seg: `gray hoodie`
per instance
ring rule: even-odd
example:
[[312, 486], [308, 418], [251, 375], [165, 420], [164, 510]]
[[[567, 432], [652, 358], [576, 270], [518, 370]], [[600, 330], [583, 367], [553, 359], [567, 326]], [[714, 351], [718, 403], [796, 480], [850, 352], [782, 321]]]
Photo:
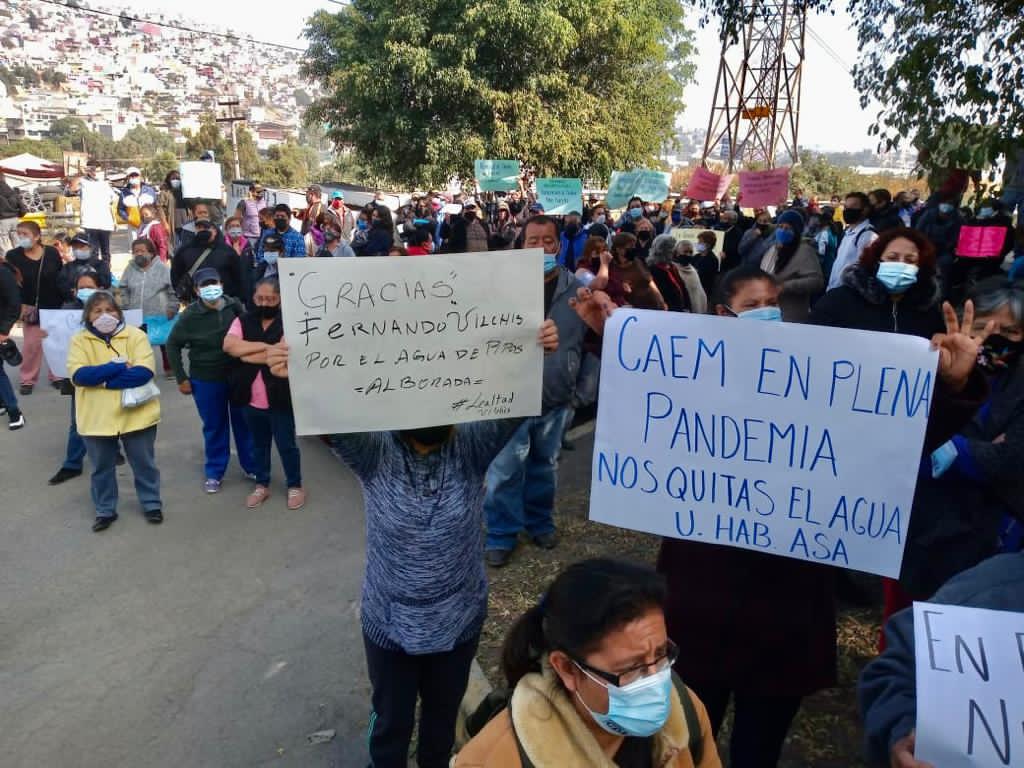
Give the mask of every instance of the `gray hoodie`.
[[178, 300], [172, 288], [169, 267], [157, 258], [147, 270], [140, 269], [133, 261], [129, 263], [120, 280], [121, 305], [123, 309], [142, 309], [144, 317], [160, 315], [165, 316], [169, 308], [178, 307]]

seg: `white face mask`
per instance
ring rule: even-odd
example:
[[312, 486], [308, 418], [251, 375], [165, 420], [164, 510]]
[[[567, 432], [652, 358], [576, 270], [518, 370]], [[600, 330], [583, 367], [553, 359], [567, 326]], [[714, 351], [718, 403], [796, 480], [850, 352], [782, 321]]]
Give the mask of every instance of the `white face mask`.
[[702, 253], [706, 252], [707, 247], [705, 243], [699, 241], [695, 246], [695, 253]]
[[83, 249], [73, 249], [72, 253], [76, 260], [88, 260], [91, 255], [91, 251], [88, 247]]

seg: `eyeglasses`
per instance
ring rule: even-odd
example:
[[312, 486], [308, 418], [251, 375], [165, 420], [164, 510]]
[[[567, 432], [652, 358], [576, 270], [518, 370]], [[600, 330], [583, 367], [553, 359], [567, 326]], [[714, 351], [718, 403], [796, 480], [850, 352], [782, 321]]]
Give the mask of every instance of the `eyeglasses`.
[[[665, 646], [664, 653], [655, 658], [653, 662], [641, 664], [623, 671], [617, 674], [610, 673], [596, 668], [579, 659], [570, 657], [581, 669], [594, 675], [613, 686], [620, 688], [628, 685], [646, 677], [659, 673], [672, 666], [679, 657], [679, 647], [669, 639]], [[654, 668], [654, 672], [649, 672], [650, 668]]]

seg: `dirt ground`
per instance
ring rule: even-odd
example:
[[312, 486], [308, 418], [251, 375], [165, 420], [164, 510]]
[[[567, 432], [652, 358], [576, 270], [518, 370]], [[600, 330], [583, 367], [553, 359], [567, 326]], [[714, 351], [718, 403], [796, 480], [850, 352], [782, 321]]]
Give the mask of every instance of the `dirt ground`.
[[[561, 542], [555, 550], [543, 551], [522, 539], [511, 564], [500, 570], [491, 570], [490, 614], [481, 639], [478, 659], [485, 673], [493, 685], [503, 684], [499, 667], [500, 650], [506, 631], [517, 617], [536, 602], [555, 575], [567, 564], [590, 557], [609, 555], [653, 564], [657, 553], [658, 537], [589, 522], [586, 518], [588, 499], [584, 483], [576, 482], [560, 492], [556, 520]], [[855, 696], [856, 681], [860, 670], [875, 654], [881, 610], [854, 610], [840, 606], [838, 631], [839, 651], [839, 686], [805, 699], [784, 748], [781, 768], [866, 768], [862, 748], [862, 734]], [[728, 717], [720, 737], [720, 753], [725, 757], [729, 726]]]

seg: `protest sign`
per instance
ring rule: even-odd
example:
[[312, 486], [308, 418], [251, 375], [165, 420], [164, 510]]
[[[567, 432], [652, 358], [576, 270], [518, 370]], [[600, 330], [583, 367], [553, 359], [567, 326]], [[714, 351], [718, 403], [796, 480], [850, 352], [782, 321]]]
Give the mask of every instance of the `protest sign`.
[[734, 178], [734, 174], [720, 175], [712, 172], [702, 167], [697, 167], [694, 172], [686, 189], [685, 196], [692, 200], [718, 202], [725, 194]]
[[219, 163], [203, 161], [184, 161], [179, 164], [182, 194], [184, 198], [194, 198], [220, 200], [222, 193], [222, 180], [221, 167]]
[[600, 398], [593, 463], [590, 516], [593, 520], [664, 536], [737, 547], [895, 577], [899, 574], [938, 360], [926, 339], [903, 335], [622, 308], [613, 313], [605, 328], [600, 391], [620, 394]]
[[[72, 337], [83, 328], [81, 321], [82, 310], [44, 310], [39, 311], [41, 329], [47, 334], [42, 343], [43, 351], [48, 367], [53, 374], [60, 378], [68, 378], [66, 361]], [[142, 310], [124, 310], [125, 322], [136, 327], [143, 325]]]
[[290, 259], [280, 274], [285, 335], [291, 347], [289, 373], [297, 431], [301, 435], [414, 428], [484, 419], [535, 415], [540, 414], [543, 353], [536, 341], [543, 318], [543, 251], [531, 248], [509, 256], [508, 252], [423, 256], [412, 259]]
[[789, 188], [789, 167], [758, 171], [740, 171], [740, 200], [744, 206], [754, 207], [773, 206], [782, 204], [787, 200]]
[[724, 244], [724, 239], [725, 233], [717, 230], [709, 230], [699, 227], [688, 227], [686, 228], [673, 228], [669, 233], [678, 241], [687, 241], [693, 243], [695, 247], [698, 241], [698, 235], [703, 232], [710, 231], [714, 234], [715, 238], [714, 252], [721, 260]]
[[941, 768], [999, 768], [1021, 764], [1021, 755], [1024, 750], [1024, 673], [1024, 613], [918, 602], [914, 604], [914, 634], [916, 657], [917, 712], [915, 758]]
[[611, 176], [605, 201], [608, 206], [613, 209], [625, 207], [631, 197], [637, 197], [646, 202], [662, 202], [668, 198], [671, 175], [664, 172], [645, 169], [635, 169], [630, 171], [614, 171]]
[[520, 174], [520, 163], [516, 160], [475, 160], [474, 167], [476, 181], [480, 191], [506, 191], [518, 189]]
[[557, 178], [540, 178], [536, 180], [537, 199], [547, 215], [566, 215], [572, 212], [582, 213], [583, 208], [582, 193], [582, 183], [581, 179]]
[[960, 230], [956, 252], [958, 256], [970, 258], [992, 258], [1000, 255], [1006, 242], [1007, 231], [1005, 227], [972, 226], [964, 225]]

